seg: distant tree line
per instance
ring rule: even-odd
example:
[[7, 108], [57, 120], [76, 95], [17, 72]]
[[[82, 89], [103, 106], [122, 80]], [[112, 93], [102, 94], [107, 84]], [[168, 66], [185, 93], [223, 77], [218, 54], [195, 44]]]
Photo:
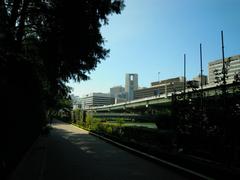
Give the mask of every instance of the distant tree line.
[[0, 0], [0, 85], [1, 89], [0, 98], [2, 103], [0, 133], [1, 140], [0, 161], [0, 172], [3, 172], [2, 178], [11, 170], [23, 153], [39, 134], [47, 122], [47, 116], [50, 111], [57, 111], [64, 106], [70, 106], [67, 100], [69, 99], [68, 94], [71, 89], [64, 84], [71, 79], [78, 81], [90, 79], [88, 75], [90, 71], [95, 69], [100, 61], [105, 59], [109, 55], [109, 50], [104, 48], [104, 39], [100, 33], [100, 29], [102, 25], [108, 24], [108, 15], [115, 13], [119, 14], [124, 6], [123, 0], [80, 0], [76, 1], [72, 0]]

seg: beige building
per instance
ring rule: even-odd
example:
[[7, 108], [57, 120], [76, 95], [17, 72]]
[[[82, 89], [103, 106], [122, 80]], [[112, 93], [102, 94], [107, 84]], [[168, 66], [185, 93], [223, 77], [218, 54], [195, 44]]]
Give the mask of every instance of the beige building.
[[[240, 55], [235, 55], [237, 56], [233, 56], [225, 58], [225, 63], [228, 70], [228, 75], [227, 73], [228, 78], [226, 80], [227, 83], [232, 83], [234, 79], [234, 75], [240, 73]], [[209, 72], [208, 81], [210, 85], [211, 85], [215, 84], [216, 78], [216, 76], [214, 72], [216, 69], [219, 73], [222, 72], [222, 67], [223, 67], [222, 63], [222, 59], [220, 59], [218, 60], [213, 61], [208, 64], [208, 74]]]
[[[195, 77], [194, 76], [193, 80], [198, 82], [198, 86], [201, 86], [201, 75], [199, 75]], [[202, 75], [202, 80], [203, 86], [206, 85], [207, 85], [208, 81], [207, 82], [208, 78], [206, 75]]]
[[147, 88], [139, 89], [134, 91], [134, 99], [139, 99], [154, 96], [158, 96], [163, 94], [174, 93], [172, 92], [182, 91], [184, 87], [184, 77], [176, 77], [178, 78], [173, 78], [160, 81], [154, 82], [151, 83], [151, 87]]
[[111, 97], [114, 97], [115, 98], [119, 96], [124, 93], [125, 93], [125, 88], [121, 86], [115, 86], [111, 88], [110, 89], [110, 93]]

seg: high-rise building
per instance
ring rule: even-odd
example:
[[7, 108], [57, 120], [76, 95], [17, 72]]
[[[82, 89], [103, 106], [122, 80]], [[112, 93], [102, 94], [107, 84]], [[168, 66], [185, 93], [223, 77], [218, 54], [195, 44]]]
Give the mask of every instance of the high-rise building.
[[71, 97], [71, 98], [73, 109], [81, 108], [81, 100], [79, 96], [76, 96], [72, 94]]
[[201, 77], [201, 75], [199, 75], [195, 77], [194, 76], [193, 80], [198, 82], [198, 86], [200, 87], [201, 85], [201, 81], [202, 79], [202, 85], [204, 85], [202, 86], [207, 85], [208, 81], [207, 83], [207, 76], [206, 75], [202, 75], [202, 78]]
[[100, 93], [93, 93], [89, 94], [81, 98], [82, 108], [85, 109], [91, 107], [107, 105], [114, 104], [114, 98], [111, 97], [110, 94]]
[[114, 97], [115, 98], [122, 95], [125, 91], [124, 87], [120, 86], [115, 86], [111, 88], [110, 89], [110, 93], [111, 97]]
[[127, 93], [125, 92], [125, 88], [121, 86], [117, 86], [110, 88], [110, 92], [111, 98], [112, 96], [115, 100], [115, 104], [118, 103], [119, 103], [127, 101]]
[[[240, 55], [235, 55], [237, 56], [233, 56], [225, 58], [225, 64], [228, 71], [226, 81], [228, 83], [232, 83], [234, 79], [235, 74], [236, 74], [240, 73]], [[218, 59], [220, 60], [214, 60], [216, 61], [209, 62], [208, 67], [209, 76], [208, 77], [208, 82], [210, 85], [215, 84], [216, 78], [216, 70], [219, 73], [221, 73], [223, 68], [222, 59]]]
[[137, 90], [138, 88], [138, 74], [126, 74], [125, 79], [125, 90], [127, 94], [127, 100], [129, 100], [129, 101], [134, 99], [134, 90]]

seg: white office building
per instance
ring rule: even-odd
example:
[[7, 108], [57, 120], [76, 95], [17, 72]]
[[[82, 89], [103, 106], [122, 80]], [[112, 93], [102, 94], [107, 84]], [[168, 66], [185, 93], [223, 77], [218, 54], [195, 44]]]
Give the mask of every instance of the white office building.
[[115, 86], [111, 88], [110, 89], [110, 93], [111, 97], [114, 97], [115, 98], [119, 96], [125, 92], [125, 88], [121, 86]]
[[82, 108], [85, 109], [91, 107], [101, 106], [106, 105], [114, 104], [114, 98], [109, 95], [111, 94], [101, 93], [92, 93], [90, 94], [89, 94], [81, 98]]
[[[235, 55], [237, 56], [233, 56], [225, 58], [225, 67], [227, 68], [228, 72], [227, 74], [228, 78], [226, 80], [227, 83], [232, 83], [234, 79], [235, 74], [236, 74], [240, 73], [240, 55]], [[217, 71], [218, 73], [222, 72], [223, 65], [222, 63], [222, 59], [218, 59], [220, 60], [214, 60], [216, 61], [209, 62], [208, 67], [209, 76], [208, 77], [208, 81], [209, 85], [211, 85], [215, 84], [216, 78], [216, 73], [213, 71]]]

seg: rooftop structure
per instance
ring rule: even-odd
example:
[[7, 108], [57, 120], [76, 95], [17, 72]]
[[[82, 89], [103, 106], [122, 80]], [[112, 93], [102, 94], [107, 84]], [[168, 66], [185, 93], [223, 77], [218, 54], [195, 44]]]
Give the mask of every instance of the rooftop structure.
[[180, 77], [171, 78], [164, 80], [153, 82], [152, 81], [151, 86], [164, 85], [162, 84], [177, 82], [184, 82], [184, 77], [180, 76]]

